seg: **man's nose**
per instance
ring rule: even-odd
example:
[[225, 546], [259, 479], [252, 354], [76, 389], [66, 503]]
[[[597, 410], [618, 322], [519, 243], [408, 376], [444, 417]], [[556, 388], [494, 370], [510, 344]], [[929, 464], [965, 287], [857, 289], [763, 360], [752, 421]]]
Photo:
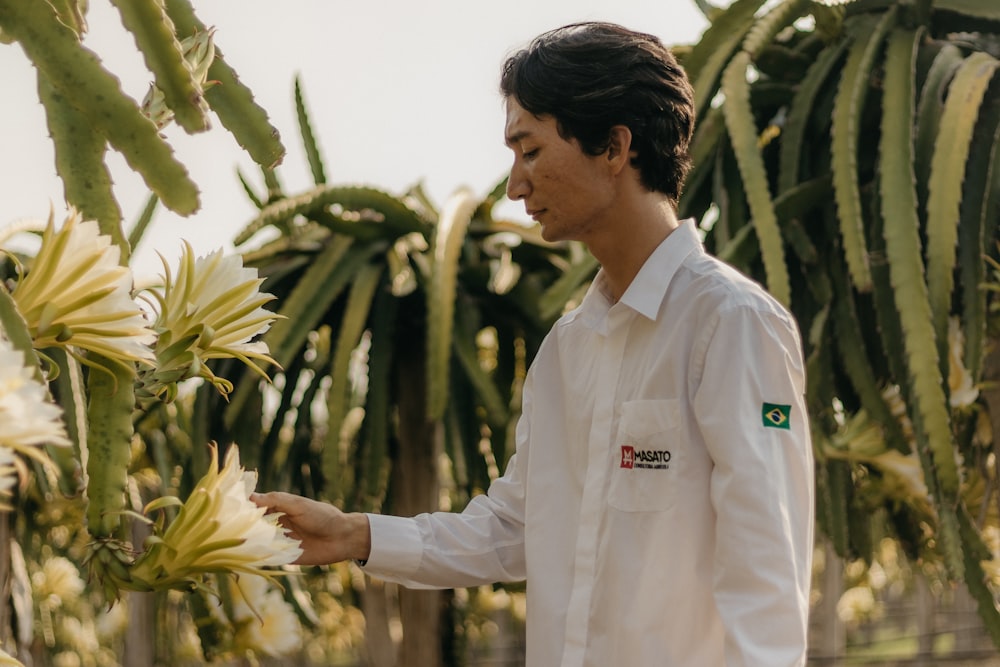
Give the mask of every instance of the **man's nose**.
[[524, 176], [522, 168], [515, 162], [511, 169], [508, 179], [506, 190], [508, 198], [514, 201], [524, 199], [528, 194], [530, 190], [527, 180]]

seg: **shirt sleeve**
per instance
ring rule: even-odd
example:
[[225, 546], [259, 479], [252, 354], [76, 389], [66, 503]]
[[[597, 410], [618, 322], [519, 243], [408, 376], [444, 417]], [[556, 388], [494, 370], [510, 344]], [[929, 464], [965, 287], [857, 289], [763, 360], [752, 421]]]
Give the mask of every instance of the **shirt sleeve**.
[[509, 460], [505, 473], [491, 484], [487, 493], [473, 498], [461, 513], [441, 512], [421, 514], [411, 518], [369, 514], [371, 533], [371, 552], [363, 570], [370, 575], [413, 588], [445, 588], [473, 586], [504, 581], [519, 581], [525, 579], [524, 530], [525, 498], [522, 466], [526, 456], [530, 407], [530, 375], [525, 387], [523, 413], [517, 424], [517, 453]]
[[814, 477], [811, 442], [804, 397], [804, 371], [799, 334], [793, 320], [783, 311], [741, 306], [719, 313], [715, 327], [707, 327], [700, 351], [696, 347], [694, 363], [701, 366], [701, 377], [694, 395], [694, 406], [700, 429], [714, 464], [711, 480], [711, 499], [717, 516], [713, 591], [726, 634], [726, 666], [731, 667], [780, 667], [805, 665], [813, 540]]

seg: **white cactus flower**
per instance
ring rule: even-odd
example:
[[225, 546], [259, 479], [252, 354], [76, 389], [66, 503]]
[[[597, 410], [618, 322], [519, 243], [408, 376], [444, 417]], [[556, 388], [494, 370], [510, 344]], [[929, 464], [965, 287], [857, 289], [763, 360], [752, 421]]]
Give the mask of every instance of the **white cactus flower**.
[[276, 297], [261, 293], [258, 289], [263, 280], [258, 278], [256, 270], [244, 267], [238, 255], [224, 256], [221, 250], [196, 259], [190, 245], [185, 240], [181, 255], [179, 271], [175, 279], [164, 260], [163, 288], [148, 290], [157, 301], [158, 313], [154, 326], [159, 338], [156, 345], [157, 369], [154, 378], [146, 378], [145, 382], [153, 394], [172, 392], [172, 385], [183, 379], [200, 376], [211, 382], [225, 395], [232, 391], [231, 383], [214, 375], [204, 363], [210, 359], [237, 358], [266, 379], [266, 374], [254, 361], [277, 364], [269, 355], [266, 343], [251, 340], [269, 329], [272, 322], [281, 317], [261, 307]]
[[156, 340], [141, 308], [133, 299], [131, 293], [133, 278], [129, 268], [119, 265], [120, 251], [107, 235], [101, 235], [96, 221], [82, 221], [76, 209], [71, 209], [61, 229], [56, 232], [51, 215], [44, 232], [40, 248], [26, 276], [19, 280], [12, 293], [12, 297], [31, 334], [35, 348], [62, 347], [75, 354], [73, 348], [91, 351], [116, 361], [151, 363], [154, 358], [150, 345]]
[[[47, 464], [48, 458], [40, 446], [47, 444], [64, 446], [70, 444], [61, 418], [62, 410], [49, 399], [45, 386], [35, 378], [33, 371], [25, 365], [24, 355], [12, 347], [8, 341], [0, 336], [0, 495], [8, 495], [16, 482], [18, 466], [15, 454], [20, 454]], [[0, 502], [0, 508], [7, 508]]]
[[207, 573], [243, 573], [273, 577], [274, 573], [263, 568], [288, 564], [296, 560], [302, 552], [298, 540], [287, 537], [286, 531], [278, 522], [279, 514], [268, 514], [249, 499], [256, 485], [256, 472], [244, 470], [240, 465], [237, 445], [230, 446], [222, 470], [218, 469], [218, 452], [213, 444], [211, 465], [208, 472], [199, 482], [163, 535], [147, 538], [147, 550], [137, 561], [131, 573], [133, 581], [140, 582], [155, 590], [199, 584], [200, 575]]
[[290, 654], [302, 647], [302, 630], [299, 620], [293, 608], [283, 597], [280, 591], [265, 578], [257, 576], [242, 576], [232, 581], [231, 588], [233, 593], [232, 616], [231, 621], [235, 628], [234, 644], [240, 653], [250, 650], [255, 653], [275, 657]]

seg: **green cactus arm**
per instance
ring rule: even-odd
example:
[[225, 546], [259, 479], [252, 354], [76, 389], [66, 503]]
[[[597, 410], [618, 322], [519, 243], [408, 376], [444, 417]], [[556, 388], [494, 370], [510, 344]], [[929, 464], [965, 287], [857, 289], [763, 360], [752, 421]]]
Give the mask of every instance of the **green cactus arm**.
[[732, 59], [723, 76], [722, 87], [726, 100], [723, 106], [727, 127], [739, 167], [751, 212], [753, 224], [758, 237], [767, 279], [767, 287], [782, 304], [789, 305], [791, 296], [790, 285], [783, 244], [768, 185], [766, 167], [760, 150], [750, 102], [749, 87], [746, 78], [747, 68], [750, 64], [750, 55], [742, 50]]
[[963, 197], [959, 235], [959, 272], [961, 291], [962, 315], [961, 320], [964, 336], [964, 364], [973, 378], [978, 380], [981, 376], [987, 337], [987, 291], [981, 287], [987, 279], [984, 257], [988, 254], [987, 239], [993, 239], [995, 222], [1000, 219], [1000, 105], [994, 100], [993, 104], [985, 105], [972, 142]]
[[294, 83], [294, 92], [297, 117], [304, 148], [315, 185], [322, 185], [326, 183], [325, 169], [317, 142], [306, 107], [300, 78], [296, 76]]
[[158, 198], [154, 193], [147, 198], [147, 202], [128, 235], [128, 243], [130, 248], [136, 247], [141, 240], [152, 219], [159, 202]]
[[48, 3], [29, 0], [0, 0], [0, 25], [18, 41], [28, 57], [56, 90], [84, 113], [94, 129], [104, 135], [112, 146], [123, 155], [130, 166], [141, 175], [149, 187], [160, 196], [165, 205], [182, 215], [189, 215], [199, 208], [198, 190], [183, 165], [175, 159], [171, 148], [159, 135], [154, 124], [142, 115], [137, 104], [123, 93], [118, 80], [104, 68], [96, 54], [80, 44], [74, 31], [61, 23]]
[[958, 526], [963, 544], [964, 565], [966, 574], [965, 579], [969, 592], [976, 603], [979, 614], [984, 623], [984, 627], [996, 646], [1000, 646], [1000, 612], [997, 608], [995, 594], [988, 584], [989, 578], [981, 564], [994, 558], [989, 548], [984, 542], [982, 534], [963, 506], [957, 513]]
[[692, 82], [694, 90], [695, 109], [699, 116], [708, 112], [709, 106], [717, 90], [720, 77], [733, 53], [738, 47], [753, 24], [756, 11], [764, 4], [764, 0], [737, 0], [723, 12], [715, 18], [704, 34], [685, 59], [684, 66]]
[[[317, 256], [302, 275], [295, 287], [284, 301], [279, 312], [285, 318], [277, 320], [262, 339], [269, 347], [273, 359], [282, 367], [289, 365], [306, 340], [310, 331], [316, 328], [332, 304], [344, 291], [358, 272], [374, 255], [385, 251], [387, 245], [383, 242], [372, 243], [360, 248], [348, 237], [337, 237], [333, 238]], [[233, 424], [240, 416], [243, 406], [248, 399], [259, 379], [256, 375], [245, 375], [232, 395], [224, 415], [226, 426]]]
[[951, 432], [939, 367], [928, 292], [924, 274], [912, 162], [913, 146], [913, 126], [912, 76], [914, 32], [899, 29], [890, 38], [886, 61], [885, 98], [896, 103], [885, 105], [882, 118], [882, 134], [879, 149], [881, 165], [880, 193], [886, 256], [897, 309], [899, 313], [913, 398], [922, 417], [928, 442], [934, 449], [934, 462], [944, 491], [954, 498], [958, 488], [958, 474], [951, 446]]
[[94, 362], [103, 364], [103, 368], [91, 367], [88, 374], [87, 389], [89, 400], [87, 410], [87, 455], [86, 459], [87, 481], [87, 524], [89, 533], [96, 539], [125, 539], [122, 513], [126, 510], [126, 489], [133, 431], [132, 414], [135, 404], [133, 385], [134, 381], [134, 370], [112, 360], [97, 358]]
[[427, 416], [430, 421], [441, 419], [447, 406], [449, 372], [454, 324], [454, 310], [457, 291], [457, 276], [461, 254], [467, 231], [478, 202], [470, 190], [462, 188], [449, 197], [442, 210], [431, 248], [432, 261], [429, 286], [427, 293]]
[[[256, 163], [266, 168], [272, 168], [278, 165], [286, 154], [278, 131], [271, 123], [265, 110], [256, 103], [250, 89], [240, 81], [235, 71], [224, 61], [221, 51], [216, 47], [216, 57], [209, 69], [208, 78], [219, 83], [206, 90], [205, 96], [210, 106], [221, 122]], [[166, 0], [165, 5], [168, 15], [176, 26], [178, 35], [183, 38], [207, 29], [195, 15], [189, 0]]]
[[833, 68], [842, 58], [848, 44], [848, 40], [841, 40], [836, 44], [824, 49], [807, 72], [798, 88], [790, 106], [781, 138], [779, 161], [778, 195], [796, 186], [801, 178], [800, 169], [802, 151], [809, 122], [814, 110], [815, 100], [825, 86]]
[[474, 308], [460, 308], [456, 314], [454, 325], [453, 347], [456, 358], [470, 385], [485, 409], [488, 423], [493, 427], [499, 427], [506, 423], [509, 411], [506, 404], [493, 380], [480, 364], [476, 338], [475, 324], [472, 320], [476, 312]]
[[[382, 224], [394, 234], [400, 235], [412, 232], [423, 232], [427, 230], [427, 226], [417, 213], [399, 199], [383, 191], [369, 187], [320, 185], [299, 195], [282, 199], [266, 205], [260, 212], [234, 239], [234, 244], [238, 246], [244, 244], [265, 227], [273, 226], [280, 228], [295, 216], [307, 214], [333, 204], [339, 204], [344, 210], [359, 211], [369, 209], [384, 217]], [[370, 227], [371, 223], [359, 222], [356, 227]]]
[[958, 13], [970, 17], [984, 19], [991, 21], [1000, 21], [1000, 4], [982, 0], [934, 0], [933, 5], [933, 9], [937, 11], [944, 11]]
[[541, 296], [538, 302], [539, 315], [542, 321], [548, 321], [553, 320], [561, 314], [567, 302], [578, 289], [595, 275], [599, 267], [598, 261], [591, 254], [587, 253], [581, 257], [579, 261], [575, 262], [552, 283]]
[[[966, 17], [982, 19], [990, 21], [1000, 21], [1000, 6], [990, 0], [933, 0], [932, 5], [933, 12], [944, 12], [960, 14]], [[899, 0], [854, 0], [845, 5], [848, 15], [877, 11], [881, 11], [898, 4]], [[922, 4], [927, 5], [929, 0], [919, 0]]]
[[348, 409], [351, 397], [350, 384], [350, 364], [351, 358], [363, 335], [373, 304], [373, 298], [380, 283], [384, 267], [382, 264], [366, 264], [358, 271], [350, 289], [332, 357], [329, 373], [331, 380], [327, 403], [328, 420], [326, 437], [322, 453], [322, 463], [325, 479], [330, 481], [339, 479], [341, 463], [341, 428]]
[[101, 234], [108, 235], [121, 251], [121, 257], [127, 261], [131, 248], [122, 230], [122, 212], [114, 195], [112, 179], [104, 160], [107, 143], [103, 136], [91, 131], [91, 125], [87, 117], [70, 104], [66, 97], [53, 88], [42, 72], [38, 71], [38, 94], [46, 113], [47, 125], [54, 144], [56, 170], [64, 186], [66, 201], [77, 208], [85, 219], [97, 220]]
[[1000, 63], [986, 52], [976, 52], [969, 56], [959, 68], [949, 88], [934, 149], [928, 186], [927, 217], [927, 282], [935, 332], [938, 342], [939, 353], [942, 357], [947, 353], [948, 323], [953, 289], [963, 182], [966, 177], [966, 170], [973, 134], [985, 93]]
[[87, 0], [46, 0], [56, 12], [60, 21], [72, 29], [81, 39], [88, 29], [85, 14], [87, 10]]
[[390, 463], [388, 454], [392, 416], [392, 389], [391, 374], [394, 358], [394, 341], [398, 308], [398, 301], [388, 289], [376, 293], [371, 320], [372, 343], [369, 353], [369, 381], [364, 420], [364, 492], [362, 508], [369, 511], [379, 511], [386, 491]]
[[832, 149], [835, 198], [844, 250], [851, 279], [856, 288], [863, 292], [871, 290], [871, 278], [868, 253], [863, 232], [864, 223], [858, 179], [857, 155], [861, 116], [868, 90], [870, 73], [885, 36], [896, 21], [896, 10], [888, 10], [878, 21], [866, 18], [853, 23], [855, 40], [850, 47], [836, 95], [832, 123]]
[[685, 182], [684, 187], [678, 206], [678, 216], [683, 219], [691, 217], [690, 204], [702, 186], [714, 172], [714, 157], [718, 150], [718, 146], [725, 135], [725, 121], [722, 110], [718, 108], [713, 108], [706, 112], [696, 126], [694, 135], [690, 145], [690, 152], [692, 163], [692, 168]]
[[791, 24], [809, 10], [811, 0], [782, 0], [773, 6], [762, 16], [755, 21], [743, 40], [742, 49], [750, 54], [752, 59], [756, 59], [762, 49], [771, 45], [776, 35], [783, 29]]
[[68, 497], [75, 497], [81, 489], [82, 475], [78, 474], [80, 463], [80, 453], [87, 449], [87, 403], [81, 366], [77, 360], [60, 347], [47, 348], [46, 353], [60, 369], [58, 376], [51, 381], [55, 388], [59, 403], [63, 410], [63, 420], [72, 447], [47, 447], [47, 452], [60, 471], [58, 483], [63, 493]]
[[828, 264], [831, 269], [831, 284], [835, 293], [832, 322], [835, 333], [834, 339], [840, 361], [866, 412], [884, 428], [886, 442], [889, 446], [905, 454], [909, 452], [909, 444], [905, 439], [898, 421], [892, 414], [883, 396], [871, 362], [868, 356], [868, 344], [865, 339], [855, 301], [840, 258], [832, 258]]
[[190, 134], [201, 132], [209, 129], [208, 106], [204, 99], [202, 88], [183, 56], [183, 48], [176, 35], [173, 23], [167, 15], [162, 0], [111, 0], [121, 15], [122, 23], [133, 36], [138, 49], [143, 56], [147, 67], [155, 76], [155, 85], [163, 93], [167, 106], [173, 111], [175, 121]]
[[941, 126], [940, 119], [943, 112], [946, 93], [956, 71], [963, 61], [963, 56], [959, 48], [952, 44], [944, 44], [935, 56], [928, 70], [917, 106], [914, 162], [921, 213], [925, 215], [934, 146]]
[[879, 150], [881, 165], [880, 193], [886, 253], [896, 308], [899, 314], [908, 369], [910, 409], [928, 487], [934, 495], [939, 517], [939, 546], [949, 571], [956, 577], [962, 574], [961, 547], [954, 511], [959, 485], [959, 476], [954, 447], [947, 401], [943, 387], [922, 258], [913, 167], [913, 79], [915, 46], [920, 38], [920, 32], [897, 28], [890, 37], [885, 64], [885, 99], [896, 103], [884, 105]]

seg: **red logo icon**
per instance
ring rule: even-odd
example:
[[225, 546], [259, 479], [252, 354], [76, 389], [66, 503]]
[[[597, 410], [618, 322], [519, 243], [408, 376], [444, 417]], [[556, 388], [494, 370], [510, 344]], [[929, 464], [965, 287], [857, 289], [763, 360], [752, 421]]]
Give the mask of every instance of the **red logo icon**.
[[626, 445], [621, 447], [621, 459], [620, 466], [621, 468], [632, 469], [634, 465], [635, 455], [634, 447]]

